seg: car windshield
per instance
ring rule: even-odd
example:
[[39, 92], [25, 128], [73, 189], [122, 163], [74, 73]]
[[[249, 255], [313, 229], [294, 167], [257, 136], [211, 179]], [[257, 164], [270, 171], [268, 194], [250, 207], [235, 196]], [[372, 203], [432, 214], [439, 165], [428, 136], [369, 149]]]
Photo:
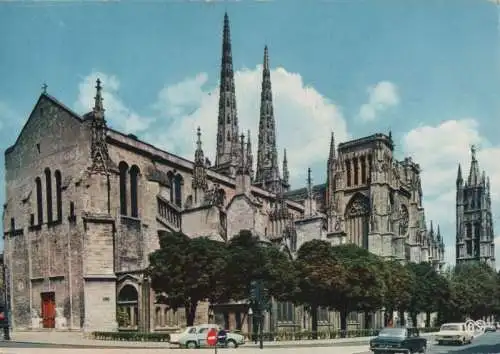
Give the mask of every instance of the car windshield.
[[461, 329], [461, 325], [455, 324], [446, 324], [441, 326], [441, 331], [460, 331]]
[[386, 329], [382, 329], [379, 334], [380, 337], [405, 337], [406, 333], [404, 328], [384, 328]]

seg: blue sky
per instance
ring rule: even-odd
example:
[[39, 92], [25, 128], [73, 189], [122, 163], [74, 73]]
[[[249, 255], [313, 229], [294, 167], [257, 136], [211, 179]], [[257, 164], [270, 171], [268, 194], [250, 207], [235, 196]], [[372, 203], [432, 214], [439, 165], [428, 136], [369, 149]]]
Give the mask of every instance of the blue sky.
[[[478, 144], [480, 164], [492, 178], [495, 213], [500, 205], [500, 169], [494, 162], [499, 151], [498, 124], [500, 81], [499, 61], [500, 45], [497, 7], [489, 0], [357, 0], [324, 2], [287, 0], [270, 2], [111, 2], [26, 2], [0, 3], [0, 41], [0, 143], [3, 150], [12, 143], [46, 82], [49, 93], [80, 113], [86, 112], [92, 104], [93, 86], [97, 75], [103, 81], [107, 114], [110, 125], [189, 158], [194, 150], [194, 130], [198, 124], [202, 127], [205, 152], [212, 158], [215, 148], [215, 126], [223, 15], [226, 10], [230, 18], [240, 129], [251, 129], [253, 140], [257, 137], [261, 65], [265, 43], [269, 46], [279, 147], [287, 149], [294, 188], [305, 184], [306, 169], [311, 165], [316, 183], [325, 181], [329, 131], [334, 130], [338, 141], [392, 129], [399, 157], [410, 154], [422, 167], [427, 219], [440, 223], [448, 246], [448, 257], [454, 258], [454, 184], [457, 162], [463, 163], [468, 171], [470, 144]], [[0, 199], [4, 200], [4, 190], [0, 188]]]

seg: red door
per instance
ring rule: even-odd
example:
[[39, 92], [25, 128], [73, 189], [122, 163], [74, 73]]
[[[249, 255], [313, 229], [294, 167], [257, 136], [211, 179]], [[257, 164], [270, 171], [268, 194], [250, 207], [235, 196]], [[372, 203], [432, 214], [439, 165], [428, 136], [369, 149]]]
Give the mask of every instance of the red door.
[[55, 317], [56, 313], [55, 308], [55, 293], [53, 292], [41, 293], [41, 307], [42, 311], [41, 315], [43, 320], [43, 328], [55, 328]]

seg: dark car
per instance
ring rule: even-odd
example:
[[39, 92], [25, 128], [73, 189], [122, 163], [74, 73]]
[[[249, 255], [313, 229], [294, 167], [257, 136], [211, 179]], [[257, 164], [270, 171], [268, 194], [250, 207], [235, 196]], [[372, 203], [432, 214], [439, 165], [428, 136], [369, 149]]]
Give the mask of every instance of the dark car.
[[383, 329], [379, 332], [378, 336], [370, 341], [370, 349], [374, 354], [393, 353], [425, 353], [427, 346], [427, 339], [420, 337], [418, 328], [398, 327], [395, 328], [389, 327]]
[[4, 330], [3, 331], [5, 341], [6, 340], [10, 340], [9, 323], [8, 319], [7, 312], [4, 305], [0, 304], [0, 329]]

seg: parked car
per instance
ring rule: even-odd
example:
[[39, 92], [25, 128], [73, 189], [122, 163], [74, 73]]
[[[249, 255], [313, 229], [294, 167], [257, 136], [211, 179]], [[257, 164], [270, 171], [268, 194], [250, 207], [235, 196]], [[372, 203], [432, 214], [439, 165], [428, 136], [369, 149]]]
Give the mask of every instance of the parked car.
[[[178, 333], [172, 333], [170, 336], [170, 343], [176, 345], [182, 348], [188, 348], [192, 349], [204, 347], [207, 347], [207, 334], [210, 329], [215, 329], [219, 332], [221, 328], [215, 324], [203, 324], [200, 325], [188, 327], [184, 330]], [[231, 348], [235, 348], [246, 343], [243, 335], [226, 331], [227, 338], [224, 343], [219, 343], [217, 346]]]
[[427, 348], [427, 339], [420, 337], [419, 329], [410, 327], [388, 327], [383, 329], [379, 332], [378, 336], [370, 341], [370, 349], [374, 354], [391, 353], [425, 353]]
[[465, 323], [446, 323], [441, 326], [439, 331], [436, 337], [438, 344], [453, 343], [457, 343], [462, 345], [471, 343], [473, 339], [473, 332], [468, 331]]
[[490, 323], [488, 324], [487, 324], [485, 328], [485, 332], [496, 332], [497, 330], [497, 326], [495, 324], [491, 323]]

